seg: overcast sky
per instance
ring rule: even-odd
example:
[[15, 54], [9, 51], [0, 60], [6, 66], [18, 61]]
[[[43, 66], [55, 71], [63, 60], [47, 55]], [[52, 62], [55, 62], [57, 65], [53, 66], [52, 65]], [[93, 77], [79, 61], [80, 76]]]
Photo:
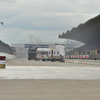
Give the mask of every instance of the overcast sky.
[[44, 42], [59, 42], [64, 40], [58, 38], [57, 36], [62, 33], [72, 29], [73, 27], [77, 27], [79, 24], [84, 23], [89, 19], [94, 17], [98, 15], [100, 11], [100, 0], [0, 0], [0, 22], [4, 22], [4, 25], [0, 25], [0, 40], [1, 40], [6, 43], [25, 43]]

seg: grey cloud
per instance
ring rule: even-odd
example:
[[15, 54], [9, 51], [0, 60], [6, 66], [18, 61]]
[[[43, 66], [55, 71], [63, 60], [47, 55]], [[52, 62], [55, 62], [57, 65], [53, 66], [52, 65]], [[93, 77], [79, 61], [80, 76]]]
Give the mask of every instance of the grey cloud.
[[[14, 28], [12, 29], [13, 28], [9, 29], [10, 28], [6, 29], [3, 29], [0, 34], [1, 38], [1, 40], [2, 40], [8, 43], [27, 43], [38, 42], [36, 43], [43, 42], [57, 42], [58, 39], [59, 41], [61, 40], [57, 38], [58, 34], [58, 33], [62, 33], [63, 30], [57, 31], [59, 30], [55, 31], [37, 31], [31, 30], [33, 31], [28, 30], [30, 31], [27, 30], [27, 31]], [[31, 35], [32, 38], [30, 38]]]
[[2, 2], [7, 3], [5, 2], [10, 3], [15, 3], [17, 1], [15, 0], [0, 0], [0, 2]]
[[[15, 39], [16, 37], [15, 41], [21, 41], [19, 36], [23, 37], [22, 41], [29, 41], [29, 38], [25, 40], [29, 34], [33, 34], [32, 35], [37, 39], [36, 41], [42, 40], [42, 39], [46, 41], [49, 38], [51, 38], [55, 40], [57, 37], [57, 35], [65, 31], [72, 29], [72, 27], [76, 27], [81, 23], [83, 23], [89, 19], [99, 14], [100, 2], [99, 0], [95, 1], [91, 0], [86, 0], [82, 1], [78, 0], [74, 1], [75, 0], [0, 0], [1, 3], [2, 1], [2, 5], [0, 7], [0, 15], [1, 13], [0, 20], [3, 21], [5, 23], [3, 27], [11, 30], [2, 31], [4, 32], [3, 33], [6, 34], [5, 36], [3, 34], [2, 37], [6, 40], [4, 41], [14, 41], [14, 37]], [[8, 36], [8, 40], [5, 39], [6, 36], [6, 35]], [[28, 32], [28, 35], [25, 33]], [[37, 37], [38, 37], [39, 35], [39, 39]], [[19, 38], [16, 38], [17, 36]], [[7, 35], [6, 33], [8, 33]], [[41, 40], [40, 38], [41, 36]], [[31, 33], [30, 32], [31, 30]]]
[[[48, 15], [44, 16], [40, 15], [41, 16], [33, 15], [28, 16], [30, 15], [19, 15], [17, 16], [16, 16], [10, 20], [11, 22], [12, 23], [8, 23], [7, 26], [8, 27], [18, 28], [26, 30], [41, 30], [39, 31], [45, 30], [43, 31], [47, 30], [45, 31], [49, 30], [47, 31], [54, 30], [62, 30], [63, 28], [63, 30], [67, 29], [65, 30], [69, 29], [74, 26], [75, 27], [79, 24], [83, 22], [84, 24], [85, 20], [84, 19], [85, 15], [79, 15], [81, 16], [77, 15], [74, 15], [74, 17], [72, 16], [51, 16], [53, 15], [49, 16]], [[81, 19], [80, 19], [77, 17], [81, 17]], [[88, 20], [88, 17], [87, 18]]]

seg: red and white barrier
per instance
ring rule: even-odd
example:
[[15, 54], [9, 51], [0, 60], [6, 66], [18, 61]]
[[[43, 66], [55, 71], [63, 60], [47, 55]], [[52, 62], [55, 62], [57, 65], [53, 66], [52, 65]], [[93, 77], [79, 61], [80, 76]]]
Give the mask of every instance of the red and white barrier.
[[82, 58], [82, 55], [80, 55], [80, 58]]
[[76, 58], [77, 58], [76, 54], [75, 57]]
[[4, 56], [0, 56], [0, 68], [5, 68], [6, 61], [6, 57]]
[[89, 58], [89, 55], [86, 55], [86, 58]]
[[7, 61], [8, 60], [16, 59], [16, 55], [9, 54], [5, 53], [1, 53], [0, 51], [0, 56], [5, 56]]
[[83, 58], [85, 58], [85, 55], [83, 55]]
[[67, 60], [69, 57], [70, 56], [66, 56]]
[[72, 54], [70, 57], [72, 58]]
[[[83, 59], [87, 58], [88, 60], [89, 56], [90, 55], [70, 55], [70, 58], [78, 58]], [[68, 54], [66, 57], [67, 58], [69, 58]]]
[[79, 55], [77, 55], [77, 58], [79, 58]]

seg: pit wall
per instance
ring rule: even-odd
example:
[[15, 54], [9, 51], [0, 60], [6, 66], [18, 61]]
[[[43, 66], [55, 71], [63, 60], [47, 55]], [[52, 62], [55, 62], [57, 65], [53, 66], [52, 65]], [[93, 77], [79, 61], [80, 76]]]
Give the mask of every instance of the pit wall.
[[6, 60], [12, 60], [16, 58], [16, 55], [9, 54], [5, 53], [0, 53], [0, 56], [6, 56]]

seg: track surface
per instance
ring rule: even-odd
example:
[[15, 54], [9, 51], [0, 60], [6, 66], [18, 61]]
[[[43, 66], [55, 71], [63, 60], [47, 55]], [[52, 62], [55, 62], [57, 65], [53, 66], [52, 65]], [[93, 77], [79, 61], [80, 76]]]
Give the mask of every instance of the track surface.
[[32, 61], [30, 61], [26, 60], [28, 59], [15, 59], [17, 60], [8, 61], [7, 64], [6, 69], [0, 69], [0, 100], [100, 100], [100, 67], [98, 66], [82, 64], [69, 63], [53, 62]]

